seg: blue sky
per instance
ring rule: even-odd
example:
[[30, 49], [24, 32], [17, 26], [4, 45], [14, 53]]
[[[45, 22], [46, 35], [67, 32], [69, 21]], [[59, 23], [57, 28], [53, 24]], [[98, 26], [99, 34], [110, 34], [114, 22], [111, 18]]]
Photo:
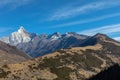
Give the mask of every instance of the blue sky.
[[97, 33], [103, 33], [108, 35], [113, 38], [120, 41], [120, 0], [0, 0], [0, 36], [5, 36], [11, 33], [12, 32], [17, 30], [20, 26], [24, 26], [25, 29], [29, 32], [35, 32], [39, 34], [46, 33], [46, 34], [50, 34], [56, 32], [64, 33], [67, 32], [76, 32], [82, 34], [93, 35]]

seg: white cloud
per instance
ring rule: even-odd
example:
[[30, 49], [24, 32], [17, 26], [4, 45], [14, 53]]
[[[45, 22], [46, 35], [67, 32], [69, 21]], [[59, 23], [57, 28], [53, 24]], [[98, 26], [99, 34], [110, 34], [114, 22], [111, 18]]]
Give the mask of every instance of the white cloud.
[[114, 37], [115, 40], [120, 41], [120, 37]]
[[16, 9], [16, 8], [30, 3], [32, 0], [0, 0], [0, 8], [3, 8], [7, 6], [8, 7], [11, 9]]
[[100, 2], [96, 1], [98, 2], [94, 2], [87, 4], [86, 4], [82, 6], [76, 6], [78, 7], [73, 6], [69, 6], [65, 7], [65, 6], [61, 9], [59, 9], [53, 13], [49, 20], [57, 20], [67, 18], [74, 16], [81, 15], [79, 14], [89, 13], [89, 12], [101, 10], [113, 7], [118, 6], [120, 6], [119, 3], [120, 5], [120, 1], [118, 0], [115, 1], [111, 0], [106, 1], [108, 0], [104, 1], [98, 1]]
[[111, 34], [113, 34], [119, 32], [120, 32], [120, 24], [112, 24], [114, 25], [101, 26], [103, 27], [95, 28], [91, 29], [79, 32], [77, 33], [89, 35], [93, 35], [97, 33]]
[[68, 27], [74, 25], [83, 24], [92, 22], [102, 20], [109, 18], [116, 17], [116, 16], [120, 16], [120, 13], [113, 13], [115, 14], [111, 14], [98, 17], [97, 18], [87, 19], [80, 21], [75, 21], [71, 22], [58, 25], [53, 26], [50, 28], [55, 28]]

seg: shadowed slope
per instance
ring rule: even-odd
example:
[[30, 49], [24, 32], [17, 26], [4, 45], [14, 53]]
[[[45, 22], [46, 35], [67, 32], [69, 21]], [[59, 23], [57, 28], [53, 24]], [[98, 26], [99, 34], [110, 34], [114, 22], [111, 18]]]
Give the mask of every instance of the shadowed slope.
[[120, 80], [120, 66], [117, 64], [116, 64], [112, 66], [106, 70], [105, 70], [101, 72], [95, 76], [94, 76], [91, 78], [87, 80]]
[[17, 49], [16, 47], [12, 46], [9, 45], [0, 41], [0, 65], [8, 64], [21, 62], [27, 60], [31, 58], [23, 52]]

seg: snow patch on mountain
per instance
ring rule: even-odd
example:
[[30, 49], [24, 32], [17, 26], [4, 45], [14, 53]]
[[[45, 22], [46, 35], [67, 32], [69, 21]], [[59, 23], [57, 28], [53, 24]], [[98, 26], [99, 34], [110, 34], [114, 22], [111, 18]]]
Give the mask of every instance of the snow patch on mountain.
[[57, 40], [62, 37], [60, 33], [59, 32], [55, 32], [57, 33], [53, 33], [50, 37], [51, 42], [52, 41]]

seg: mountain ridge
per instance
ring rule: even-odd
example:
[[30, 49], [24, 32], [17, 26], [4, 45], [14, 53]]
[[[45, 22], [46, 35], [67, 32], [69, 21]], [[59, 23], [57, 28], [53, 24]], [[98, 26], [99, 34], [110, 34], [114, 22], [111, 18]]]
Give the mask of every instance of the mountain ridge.
[[[21, 80], [23, 79], [28, 80], [86, 80], [94, 75], [95, 75], [104, 70], [117, 63], [118, 64], [120, 64], [119, 59], [120, 61], [120, 56], [115, 56], [117, 55], [113, 53], [108, 50], [104, 50], [104, 45], [97, 43], [98, 44], [84, 47], [78, 47], [66, 49], [62, 49], [57, 51], [40, 57], [24, 62], [15, 64], [11, 64], [3, 66], [0, 66], [0, 70], [2, 70], [0, 74], [3, 75], [4, 73], [4, 76], [0, 76], [0, 79], [5, 80], [12, 80], [16, 79]], [[118, 45], [114, 46], [117, 47], [117, 46]], [[113, 42], [112, 44], [114, 44]], [[120, 46], [119, 47], [120, 49]]]

